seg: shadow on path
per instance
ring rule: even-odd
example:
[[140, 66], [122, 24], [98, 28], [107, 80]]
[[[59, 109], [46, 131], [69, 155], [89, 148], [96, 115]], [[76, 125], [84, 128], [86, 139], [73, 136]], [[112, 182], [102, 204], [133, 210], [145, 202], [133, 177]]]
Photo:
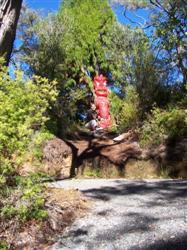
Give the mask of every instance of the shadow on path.
[[[70, 230], [62, 242], [66, 243], [69, 249], [82, 249], [86, 250], [91, 249], [95, 249], [96, 244], [99, 250], [111, 249], [112, 250], [187, 250], [187, 198], [187, 181], [183, 181], [179, 180], [175, 181], [171, 180], [149, 181], [126, 181], [121, 179], [117, 180], [93, 180], [80, 181], [80, 183], [75, 181], [75, 185], [87, 196], [96, 201], [94, 206], [89, 216], [78, 221]], [[87, 188], [90, 186], [95, 188]]]
[[148, 246], [143, 248], [142, 250], [186, 250], [187, 248], [187, 233], [182, 235], [181, 235], [178, 237], [173, 239], [163, 240], [159, 240], [155, 242], [153, 243], [155, 244], [151, 244]]
[[155, 201], [156, 202], [150, 201], [150, 206], [157, 205], [162, 205], [162, 201], [166, 201], [172, 203], [174, 203], [176, 198], [187, 198], [187, 181], [174, 181], [170, 180], [166, 181], [158, 181], [148, 182], [142, 181], [126, 182], [118, 180], [117, 181], [115, 186], [105, 186], [98, 188], [86, 189], [82, 191], [85, 194], [89, 197], [96, 199], [107, 200], [109, 200], [115, 197], [116, 195], [120, 196], [131, 195], [129, 196], [136, 195], [142, 195], [151, 194], [159, 196], [159, 200]]

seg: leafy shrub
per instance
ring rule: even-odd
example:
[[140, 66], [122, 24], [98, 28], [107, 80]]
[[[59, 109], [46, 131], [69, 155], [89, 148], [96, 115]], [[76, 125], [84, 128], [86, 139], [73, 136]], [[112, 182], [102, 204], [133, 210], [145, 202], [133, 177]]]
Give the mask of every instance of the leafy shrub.
[[140, 142], [142, 146], [153, 145], [158, 145], [163, 142], [166, 138], [169, 138], [174, 139], [183, 135], [186, 129], [187, 124], [185, 119], [186, 117], [184, 110], [176, 108], [168, 109], [170, 110], [164, 110], [155, 107], [152, 111], [151, 115], [149, 115], [148, 120], [144, 122], [144, 124], [140, 130]]
[[5, 198], [3, 202], [4, 206], [1, 209], [1, 216], [7, 219], [16, 218], [20, 221], [24, 222], [25, 221], [32, 218], [39, 219], [41, 220], [46, 218], [48, 214], [44, 207], [44, 204], [45, 200], [43, 196], [43, 188], [41, 184], [40, 185], [40, 180], [41, 179], [35, 175], [28, 178], [21, 177], [17, 177], [16, 180], [17, 184], [17, 188], [16, 191], [12, 190], [10, 194], [7, 198]]
[[[7, 68], [2, 66], [0, 69], [0, 213], [1, 221], [6, 218], [10, 219], [14, 217], [20, 221], [24, 221], [32, 218], [39, 219], [44, 219], [47, 215], [44, 206], [43, 188], [39, 177], [22, 178], [18, 178], [16, 171], [16, 168], [19, 163], [18, 159], [22, 157], [28, 151], [36, 157], [40, 158], [41, 154], [40, 149], [44, 141], [53, 137], [45, 128], [45, 124], [48, 119], [47, 110], [50, 109], [50, 104], [55, 101], [57, 96], [56, 83], [54, 82], [50, 82], [45, 78], [35, 76], [31, 79], [25, 79], [21, 71], [15, 72], [15, 79], [11, 78], [7, 71]], [[0, 60], [0, 66], [4, 64], [0, 58]]]
[[117, 130], [121, 132], [128, 128], [135, 126], [138, 120], [138, 112], [139, 98], [137, 93], [134, 87], [129, 85], [129, 86], [126, 87], [126, 91], [125, 98], [123, 99], [112, 93], [110, 97], [111, 107], [111, 112], [116, 124]]
[[24, 150], [31, 138], [35, 130], [40, 129], [45, 123], [48, 118], [45, 114], [50, 102], [55, 100], [57, 93], [55, 89], [55, 82], [49, 83], [47, 79], [35, 76], [32, 80], [27, 79], [27, 80], [24, 79], [22, 74], [20, 71], [16, 72], [15, 79], [11, 79], [7, 72], [7, 68], [2, 68], [0, 72], [0, 143], [0, 154], [5, 157], [9, 157], [16, 151], [20, 152]]
[[119, 113], [120, 114], [122, 108], [123, 102], [122, 98], [121, 98], [113, 92], [111, 92], [109, 97], [110, 103], [110, 110], [113, 121], [114, 127], [116, 127], [116, 130], [118, 125], [120, 121]]
[[[10, 191], [10, 186], [13, 186], [15, 183], [15, 178], [14, 180], [15, 174], [16, 174], [15, 169], [12, 162], [8, 159], [1, 157], [0, 158], [0, 200], [9, 195]], [[0, 204], [1, 206], [1, 201]]]
[[43, 156], [42, 147], [46, 141], [50, 140], [54, 138], [54, 135], [49, 132], [49, 131], [45, 129], [41, 129], [43, 130], [38, 131], [33, 135], [32, 139], [29, 144], [28, 149], [29, 147], [29, 152], [28, 154], [33, 156], [35, 158], [39, 160], [41, 160], [42, 156]]

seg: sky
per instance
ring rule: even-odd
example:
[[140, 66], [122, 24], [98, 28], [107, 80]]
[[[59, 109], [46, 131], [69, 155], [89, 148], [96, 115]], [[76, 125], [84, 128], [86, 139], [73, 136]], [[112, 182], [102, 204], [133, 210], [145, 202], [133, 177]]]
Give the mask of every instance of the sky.
[[24, 1], [26, 2], [28, 6], [34, 9], [41, 9], [47, 11], [57, 11], [59, 6], [61, 2], [61, 0], [28, 0]]

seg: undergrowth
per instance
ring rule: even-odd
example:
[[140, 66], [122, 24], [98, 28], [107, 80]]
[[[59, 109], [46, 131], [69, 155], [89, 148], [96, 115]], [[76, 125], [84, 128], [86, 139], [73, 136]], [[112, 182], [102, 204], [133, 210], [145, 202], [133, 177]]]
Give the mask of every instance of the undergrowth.
[[[48, 215], [44, 205], [45, 204], [44, 187], [41, 183], [41, 174], [32, 175], [28, 177], [23, 177], [19, 176], [18, 171], [19, 166], [25, 161], [25, 155], [39, 159], [41, 159], [41, 149], [42, 145], [46, 140], [51, 139], [53, 135], [46, 129], [46, 121], [50, 119], [47, 115], [47, 110], [49, 110], [51, 105], [56, 99], [57, 94], [56, 87], [56, 82], [49, 82], [48, 79], [36, 76], [31, 79], [26, 79], [21, 71], [16, 71], [14, 79], [10, 77], [7, 68], [3, 66], [3, 60], [0, 58], [0, 143], [0, 217], [1, 229], [12, 220], [20, 225], [29, 220], [42, 220], [46, 219]], [[0, 249], [6, 249], [6, 243], [2, 240], [4, 240], [0, 234]]]
[[171, 108], [167, 110], [165, 110], [155, 107], [152, 111], [147, 120], [143, 122], [145, 123], [143, 125], [139, 130], [140, 138], [140, 142], [141, 146], [148, 146], [152, 145], [156, 146], [166, 141], [167, 140], [173, 140], [180, 137], [184, 135], [187, 129], [187, 124], [185, 111], [183, 109], [175, 108]]

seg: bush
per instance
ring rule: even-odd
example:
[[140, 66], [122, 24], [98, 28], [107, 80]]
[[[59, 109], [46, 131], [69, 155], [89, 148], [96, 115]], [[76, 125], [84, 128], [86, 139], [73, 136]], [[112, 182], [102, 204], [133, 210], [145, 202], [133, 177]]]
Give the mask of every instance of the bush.
[[164, 142], [165, 139], [175, 139], [178, 137], [182, 136], [185, 132], [187, 123], [186, 122], [186, 116], [184, 110], [176, 108], [172, 108], [168, 110], [164, 110], [154, 107], [151, 114], [148, 118], [144, 123], [144, 124], [140, 130], [140, 142], [142, 146], [154, 145], [158, 145], [163, 142]]
[[0, 143], [0, 155], [6, 157], [10, 157], [16, 151], [20, 153], [25, 150], [35, 130], [39, 130], [43, 126], [47, 120], [46, 111], [49, 107], [49, 103], [54, 100], [57, 94], [55, 87], [55, 82], [49, 83], [47, 79], [35, 76], [32, 80], [24, 80], [23, 75], [20, 71], [16, 71], [15, 79], [11, 79], [7, 72], [7, 68], [2, 68], [0, 72]]
[[45, 124], [48, 119], [47, 110], [50, 109], [50, 104], [56, 100], [57, 95], [56, 82], [50, 82], [45, 78], [35, 76], [31, 79], [26, 79], [20, 71], [15, 72], [15, 78], [11, 78], [7, 71], [7, 68], [2, 66], [4, 64], [0, 58], [0, 143], [0, 221], [2, 222], [6, 219], [16, 218], [20, 221], [25, 221], [32, 218], [39, 219], [44, 219], [47, 215], [44, 206], [43, 188], [40, 182], [39, 176], [24, 178], [18, 177], [16, 171], [20, 159], [22, 159], [27, 151], [35, 157], [40, 158], [41, 154], [40, 149], [44, 141], [52, 138], [53, 137], [45, 128]]
[[137, 93], [134, 87], [129, 85], [129, 86], [126, 87], [126, 92], [124, 100], [113, 93], [110, 95], [111, 109], [111, 114], [115, 121], [115, 125], [117, 128], [116, 130], [120, 132], [123, 132], [124, 130], [135, 126], [138, 120], [138, 112], [139, 98]]
[[36, 175], [33, 175], [33, 176], [25, 178], [26, 177], [17, 177], [16, 180], [17, 188], [11, 190], [8, 196], [4, 196], [3, 202], [3, 206], [1, 209], [1, 217], [7, 219], [16, 218], [20, 221], [23, 222], [25, 221], [33, 218], [42, 220], [46, 218], [48, 214], [44, 207], [44, 204], [45, 200], [43, 196], [43, 188], [41, 184], [40, 183], [40, 177]]
[[[43, 152], [42, 150], [45, 142], [54, 138], [54, 135], [47, 130], [46, 129], [42, 129], [42, 130], [36, 132], [33, 136], [28, 146], [29, 152], [25, 154], [29, 157], [33, 157], [38, 160], [41, 160], [43, 156]], [[25, 156], [24, 159], [25, 160], [26, 160]]]

